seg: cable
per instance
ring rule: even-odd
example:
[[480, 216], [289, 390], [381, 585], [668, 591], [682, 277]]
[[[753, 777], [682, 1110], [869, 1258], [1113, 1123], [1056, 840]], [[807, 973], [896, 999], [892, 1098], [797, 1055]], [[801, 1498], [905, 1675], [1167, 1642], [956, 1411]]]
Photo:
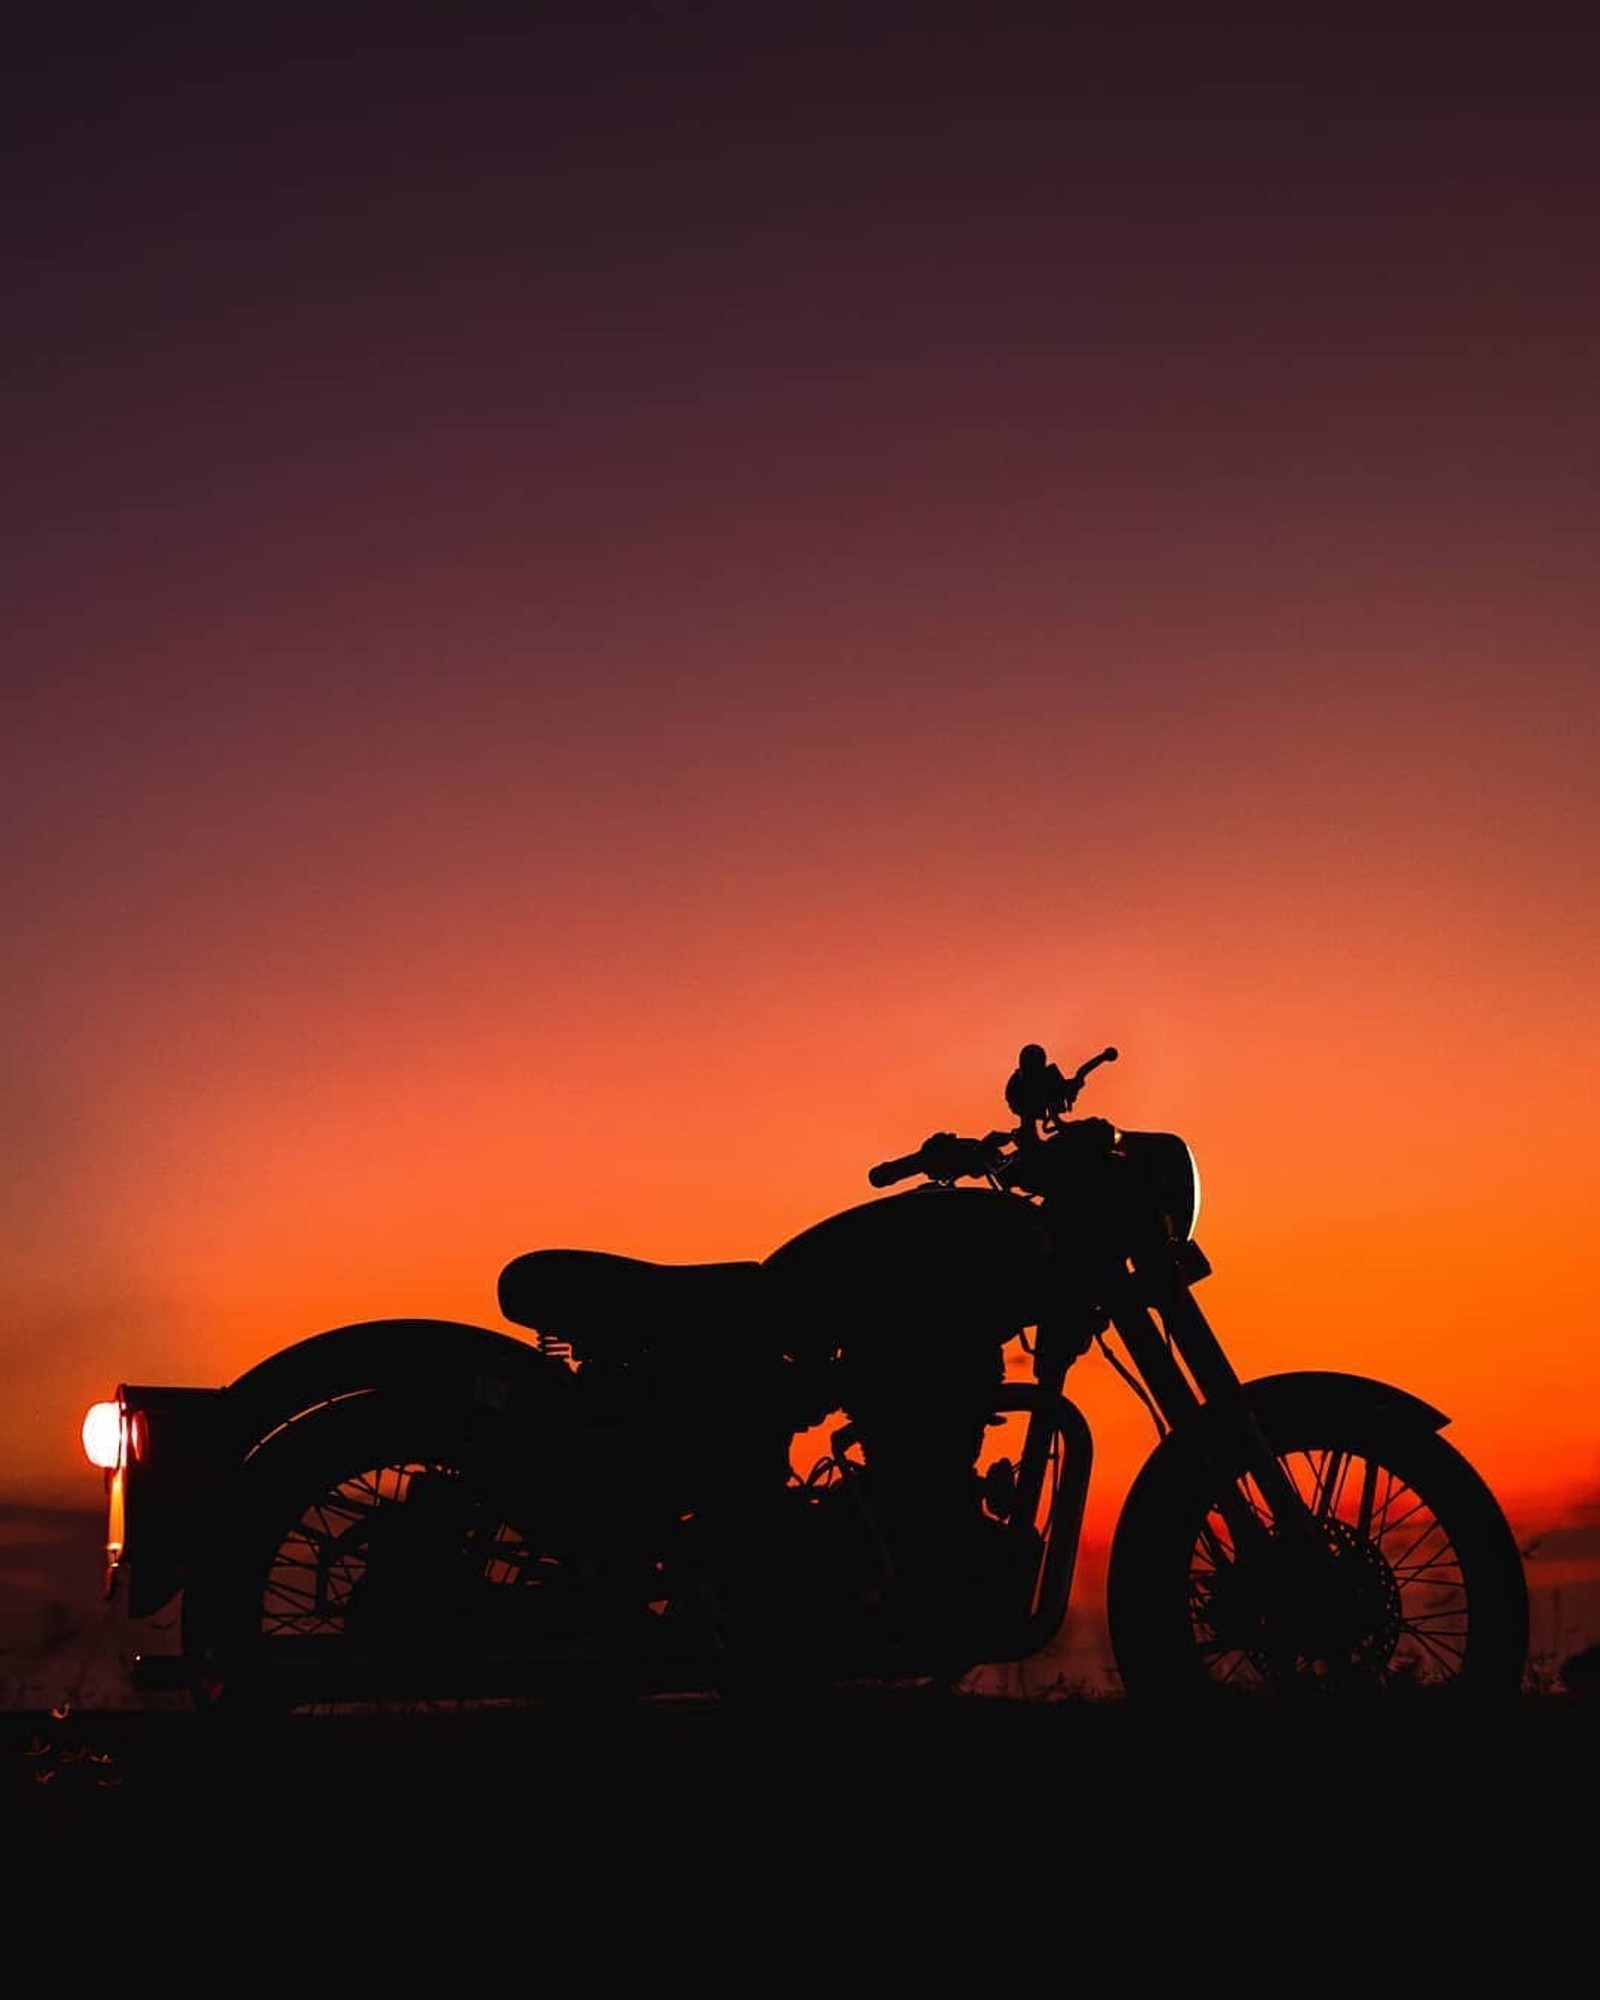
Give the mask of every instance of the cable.
[[1119, 1360], [1106, 1343], [1104, 1331], [1094, 1334], [1094, 1340], [1111, 1366], [1128, 1385], [1150, 1414], [1159, 1437], [1165, 1437], [1169, 1428], [1146, 1390], [1127, 1367]]

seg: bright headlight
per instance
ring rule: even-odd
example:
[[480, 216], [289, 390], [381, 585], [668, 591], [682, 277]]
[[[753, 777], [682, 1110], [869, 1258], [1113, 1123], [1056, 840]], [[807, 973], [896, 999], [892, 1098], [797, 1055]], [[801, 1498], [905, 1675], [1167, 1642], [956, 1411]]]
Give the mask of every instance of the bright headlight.
[[1119, 1147], [1135, 1169], [1139, 1203], [1152, 1220], [1159, 1216], [1171, 1241], [1187, 1241], [1193, 1237], [1200, 1208], [1200, 1176], [1195, 1156], [1184, 1139], [1172, 1133], [1124, 1132], [1120, 1136]]

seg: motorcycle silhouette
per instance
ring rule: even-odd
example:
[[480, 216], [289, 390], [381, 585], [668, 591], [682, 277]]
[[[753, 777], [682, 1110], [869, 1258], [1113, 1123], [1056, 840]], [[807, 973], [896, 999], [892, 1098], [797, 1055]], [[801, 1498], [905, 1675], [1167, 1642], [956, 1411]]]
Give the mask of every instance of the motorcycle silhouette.
[[535, 1248], [500, 1271], [499, 1306], [530, 1338], [458, 1322], [411, 1318], [335, 1327], [283, 1348], [221, 1389], [125, 1384], [85, 1419], [84, 1442], [109, 1491], [106, 1591], [143, 1619], [181, 1596], [180, 1649], [134, 1660], [137, 1687], [186, 1690], [202, 1711], [248, 1714], [351, 1700], [557, 1695], [595, 1689], [727, 1696], [750, 1688], [956, 1681], [979, 1666], [1029, 1660], [1057, 1639], [1067, 1613], [1093, 1453], [1088, 1423], [1063, 1389], [1070, 1368], [1097, 1348], [1148, 1409], [1158, 1438], [1121, 1505], [1109, 1557], [1106, 1612], [1116, 1672], [1130, 1696], [1240, 1687], [1519, 1689], [1529, 1647], [1527, 1582], [1514, 1536], [1488, 1485], [1442, 1433], [1448, 1418], [1401, 1387], [1321, 1369], [1240, 1379], [1194, 1296], [1210, 1267], [1195, 1237], [1199, 1173], [1182, 1137], [1068, 1116], [1108, 1046], [1067, 1076], [1030, 1043], [1004, 1089], [1015, 1125], [972, 1138], [941, 1131], [867, 1173], [878, 1195], [811, 1226], [760, 1260], [673, 1267], [589, 1249]]

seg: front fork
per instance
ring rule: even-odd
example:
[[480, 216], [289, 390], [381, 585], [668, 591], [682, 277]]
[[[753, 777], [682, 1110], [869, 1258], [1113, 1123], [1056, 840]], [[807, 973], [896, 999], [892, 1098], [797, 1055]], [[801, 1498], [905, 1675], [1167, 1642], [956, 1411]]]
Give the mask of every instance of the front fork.
[[[1217, 1504], [1239, 1549], [1269, 1532], [1317, 1537], [1312, 1513], [1264, 1431], [1242, 1390], [1242, 1383], [1193, 1294], [1190, 1283], [1210, 1269], [1196, 1245], [1175, 1246], [1168, 1269], [1131, 1274], [1126, 1294], [1112, 1307], [1112, 1321], [1168, 1428], [1177, 1428], [1203, 1408], [1234, 1413], [1222, 1433], [1227, 1462], [1219, 1462]], [[1241, 1488], [1238, 1475], [1242, 1469], [1252, 1478], [1267, 1508], [1266, 1521]]]

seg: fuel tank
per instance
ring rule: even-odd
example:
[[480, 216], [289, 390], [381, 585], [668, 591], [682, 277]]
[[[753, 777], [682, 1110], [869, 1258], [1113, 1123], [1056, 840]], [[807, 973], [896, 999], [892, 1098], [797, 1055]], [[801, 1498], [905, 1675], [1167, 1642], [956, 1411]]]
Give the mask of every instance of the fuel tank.
[[991, 1190], [926, 1184], [844, 1210], [789, 1239], [763, 1261], [781, 1310], [804, 1317], [816, 1315], [844, 1338], [852, 1328], [877, 1329], [887, 1324], [964, 1330], [1002, 1337], [1037, 1322], [1045, 1306], [1051, 1268], [1051, 1242], [1038, 1208], [1023, 1199]]

